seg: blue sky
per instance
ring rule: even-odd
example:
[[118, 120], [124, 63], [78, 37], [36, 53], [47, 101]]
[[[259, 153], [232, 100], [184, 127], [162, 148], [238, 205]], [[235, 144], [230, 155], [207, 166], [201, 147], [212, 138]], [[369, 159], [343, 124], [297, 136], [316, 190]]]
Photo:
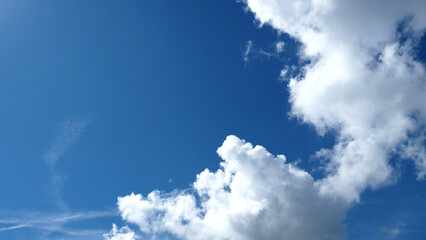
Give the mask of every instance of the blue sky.
[[[330, 128], [322, 137], [315, 121], [303, 120], [303, 115], [292, 115], [288, 81], [280, 77], [280, 72], [288, 66], [295, 66], [292, 73], [295, 77], [309, 59], [301, 59], [299, 52], [304, 46], [295, 37], [267, 24], [263, 26], [255, 18], [256, 9], [246, 9], [246, 4], [233, 1], [23, 1], [0, 1], [0, 60], [1, 158], [0, 239], [103, 239], [102, 234], [110, 231], [113, 222], [120, 227], [127, 225], [144, 239], [151, 238], [138, 230], [138, 223], [121, 220], [116, 198], [138, 192], [144, 196], [156, 189], [166, 192], [190, 188], [199, 173], [208, 168], [214, 173], [222, 160], [215, 152], [229, 134], [263, 146], [272, 154], [285, 154], [288, 163], [293, 163], [319, 180], [328, 174], [322, 171], [323, 161], [312, 156], [322, 148], [331, 149], [338, 142], [339, 130]], [[352, 202], [343, 221], [349, 239], [424, 239], [426, 216], [426, 182], [417, 180], [414, 161], [403, 161], [397, 154], [388, 158], [395, 172], [391, 180], [361, 191], [359, 201]], [[417, 46], [420, 52], [415, 54], [424, 64], [426, 44], [424, 38]], [[276, 52], [276, 43], [285, 42], [283, 52]], [[246, 51], [250, 41], [250, 51]]]

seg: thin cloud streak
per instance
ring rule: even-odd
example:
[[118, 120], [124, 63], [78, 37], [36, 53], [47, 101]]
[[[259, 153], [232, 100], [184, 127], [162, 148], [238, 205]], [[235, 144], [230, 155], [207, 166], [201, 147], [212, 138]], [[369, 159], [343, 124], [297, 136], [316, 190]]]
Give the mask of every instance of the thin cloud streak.
[[29, 227], [32, 225], [24, 224], [20, 224], [16, 225], [12, 225], [14, 226], [0, 228], [0, 232], [2, 232], [10, 230], [18, 229], [23, 228]]
[[3, 214], [1, 215], [18, 216], [14, 218], [6, 218], [0, 219], [0, 224], [7, 225], [0, 228], [0, 232], [10, 231], [25, 228], [38, 230], [44, 233], [46, 239], [52, 233], [58, 233], [70, 236], [86, 238], [99, 238], [108, 230], [104, 229], [78, 229], [65, 226], [70, 223], [84, 221], [86, 220], [117, 216], [117, 211], [71, 211], [66, 203], [62, 198], [62, 186], [64, 177], [57, 172], [56, 165], [66, 153], [80, 138], [91, 121], [92, 115], [81, 117], [76, 117], [66, 120], [59, 124], [55, 140], [43, 157], [50, 174], [50, 191], [54, 198], [54, 203], [59, 209], [57, 213], [43, 212], [31, 212], [25, 211], [21, 213]]
[[49, 170], [53, 171], [56, 164], [64, 154], [68, 151], [71, 146], [77, 142], [90, 122], [92, 117], [88, 117], [69, 119], [64, 121], [60, 124], [56, 138], [49, 150], [45, 153], [44, 158], [49, 169]]
[[91, 121], [92, 116], [90, 114], [89, 116], [72, 118], [64, 121], [59, 125], [58, 132], [55, 140], [47, 152], [45, 153], [44, 158], [45, 161], [51, 176], [50, 175], [51, 190], [55, 203], [60, 209], [67, 210], [68, 206], [67, 205], [62, 198], [63, 193], [62, 192], [63, 176], [57, 172], [56, 167], [55, 169], [57, 163], [60, 159], [80, 138]]
[[276, 57], [278, 58], [280, 54], [284, 51], [284, 45], [285, 43], [281, 41], [277, 42], [273, 49], [264, 50], [263, 48], [258, 48], [256, 49], [252, 40], [248, 40], [246, 44], [244, 49], [245, 50], [240, 52], [242, 52], [243, 60], [247, 66], [250, 59], [254, 59], [257, 58], [261, 56], [268, 58]]
[[243, 59], [246, 64], [247, 64], [247, 63], [249, 60], [249, 58], [251, 51], [253, 43], [250, 39], [248, 42], [247, 40], [247, 43], [245, 47], [245, 49], [243, 53]]
[[54, 232], [61, 233], [72, 236], [100, 236], [107, 230], [103, 229], [77, 229], [65, 227], [69, 223], [101, 218], [116, 216], [118, 212], [114, 211], [85, 211], [70, 213], [49, 213], [40, 213], [28, 212], [24, 215], [31, 215], [31, 217], [22, 217], [7, 219], [0, 219], [0, 224], [5, 224], [12, 225], [6, 227], [0, 228], [0, 232], [10, 231], [16, 229], [27, 228], [36, 229], [48, 232]]

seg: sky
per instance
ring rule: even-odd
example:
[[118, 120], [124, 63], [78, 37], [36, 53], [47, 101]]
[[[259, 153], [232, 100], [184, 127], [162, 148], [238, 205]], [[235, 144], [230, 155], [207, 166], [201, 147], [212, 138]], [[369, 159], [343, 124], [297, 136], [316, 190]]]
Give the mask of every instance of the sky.
[[307, 1], [286, 0], [148, 1], [102, 1], [0, 0], [0, 124], [1, 140], [0, 157], [0, 239], [67, 239], [132, 240], [136, 239], [207, 240], [313, 239], [326, 240], [395, 240], [399, 239], [422, 240], [426, 238], [426, 69], [426, 3], [420, 0], [360, 1], [313, 0]]

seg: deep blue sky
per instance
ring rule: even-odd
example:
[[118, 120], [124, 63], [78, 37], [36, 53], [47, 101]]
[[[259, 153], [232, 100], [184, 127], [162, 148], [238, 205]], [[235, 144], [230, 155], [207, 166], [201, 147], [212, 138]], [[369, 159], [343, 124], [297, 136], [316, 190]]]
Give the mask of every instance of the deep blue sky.
[[[233, 134], [253, 143], [264, 146], [273, 154], [286, 154], [288, 161], [303, 160], [299, 165], [309, 171], [318, 164], [309, 160], [310, 156], [323, 147], [332, 147], [333, 136], [318, 137], [313, 128], [288, 117], [289, 106], [286, 82], [279, 80], [279, 72], [285, 64], [297, 64], [297, 43], [267, 26], [260, 28], [255, 22], [252, 14], [244, 11], [242, 4], [230, 0], [204, 1], [0, 1], [0, 133], [0, 157], [2, 164], [0, 171], [0, 219], [22, 218], [33, 214], [46, 215], [61, 212], [52, 195], [51, 173], [44, 159], [66, 121], [85, 120], [87, 124], [79, 138], [59, 159], [54, 172], [64, 178], [60, 191], [69, 211], [115, 211], [117, 198], [132, 192], [146, 194], [155, 189], [167, 191], [189, 187], [197, 174], [206, 168], [216, 170], [220, 160], [215, 152], [227, 135]], [[411, 165], [402, 162], [402, 174], [398, 183], [377, 191], [368, 191], [363, 195], [361, 203], [350, 211], [347, 218], [348, 239], [390, 239], [385, 230], [399, 223], [403, 232], [396, 239], [425, 239], [426, 201], [425, 182], [416, 182]], [[285, 51], [278, 56], [269, 57], [257, 55], [244, 62], [242, 54], [249, 39], [256, 50], [273, 51], [277, 40], [287, 42]], [[35, 239], [46, 236], [45, 232], [30, 227], [0, 232], [0, 239]], [[73, 223], [74, 227], [104, 229], [109, 232], [112, 222], [122, 224], [117, 216]], [[51, 239], [70, 237], [47, 232]], [[4, 222], [0, 228], [10, 226]]]

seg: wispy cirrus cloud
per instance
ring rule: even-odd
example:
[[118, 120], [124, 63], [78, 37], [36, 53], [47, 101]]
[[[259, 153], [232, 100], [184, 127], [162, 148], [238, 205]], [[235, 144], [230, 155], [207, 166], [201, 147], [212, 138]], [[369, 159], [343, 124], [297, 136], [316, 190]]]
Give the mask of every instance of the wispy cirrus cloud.
[[54, 170], [56, 164], [60, 159], [71, 147], [71, 146], [77, 142], [90, 122], [92, 117], [90, 115], [83, 117], [75, 117], [64, 121], [59, 124], [55, 140], [51, 146], [48, 150], [44, 155], [44, 159], [49, 169], [52, 171]]
[[0, 219], [0, 232], [9, 231], [18, 229], [27, 228], [44, 232], [45, 234], [44, 238], [48, 240], [50, 233], [62, 234], [71, 237], [77, 237], [95, 239], [99, 239], [106, 230], [104, 229], [79, 229], [66, 226], [71, 223], [80, 222], [92, 219], [96, 219], [114, 216], [117, 214], [115, 210], [110, 211], [98, 211], [64, 212], [57, 213], [49, 212], [31, 212], [27, 211], [19, 213], [7, 214], [10, 215], [16, 215], [12, 218], [6, 218]]
[[261, 56], [263, 56], [267, 58], [275, 57], [279, 57], [282, 52], [284, 52], [284, 48], [285, 44], [283, 41], [278, 41], [276, 42], [274, 47], [269, 49], [265, 50], [262, 48], [257, 48], [254, 46], [254, 42], [252, 40], [248, 40], [244, 48], [241, 52], [242, 52], [243, 60], [245, 62], [246, 66], [250, 60], [250, 59], [257, 58]]
[[248, 40], [246, 44], [244, 49], [242, 53], [244, 62], [247, 64], [249, 60], [250, 56], [250, 55], [252, 52], [252, 47], [253, 43], [252, 40]]
[[404, 222], [400, 221], [397, 222], [397, 223], [387, 227], [382, 228], [382, 231], [388, 236], [392, 239], [396, 238], [399, 235], [403, 232], [403, 229], [406, 224]]
[[81, 137], [92, 119], [92, 114], [79, 117], [75, 117], [65, 120], [58, 125], [55, 139], [43, 157], [43, 159], [48, 169], [50, 176], [49, 190], [53, 197], [53, 202], [58, 210], [54, 212], [29, 210], [10, 213], [2, 213], [1, 216], [14, 216], [12, 217], [0, 217], [0, 232], [11, 231], [25, 228], [38, 231], [42, 236], [38, 239], [51, 239], [51, 234], [65, 236], [69, 239], [101, 239], [103, 234], [108, 230], [104, 229], [92, 229], [71, 227], [70, 224], [82, 222], [93, 219], [112, 217], [117, 216], [117, 210], [87, 211], [75, 211], [70, 209], [62, 197], [62, 193], [63, 177], [56, 168], [57, 164], [66, 153]]
[[44, 155], [44, 160], [48, 168], [50, 175], [51, 192], [54, 197], [55, 204], [62, 209], [67, 209], [67, 205], [65, 203], [62, 198], [62, 192], [63, 176], [57, 172], [56, 168], [56, 164], [60, 159], [80, 138], [89, 124], [92, 118], [92, 115], [88, 115], [83, 117], [75, 117], [64, 121], [59, 124], [58, 127], [55, 139], [51, 146]]

